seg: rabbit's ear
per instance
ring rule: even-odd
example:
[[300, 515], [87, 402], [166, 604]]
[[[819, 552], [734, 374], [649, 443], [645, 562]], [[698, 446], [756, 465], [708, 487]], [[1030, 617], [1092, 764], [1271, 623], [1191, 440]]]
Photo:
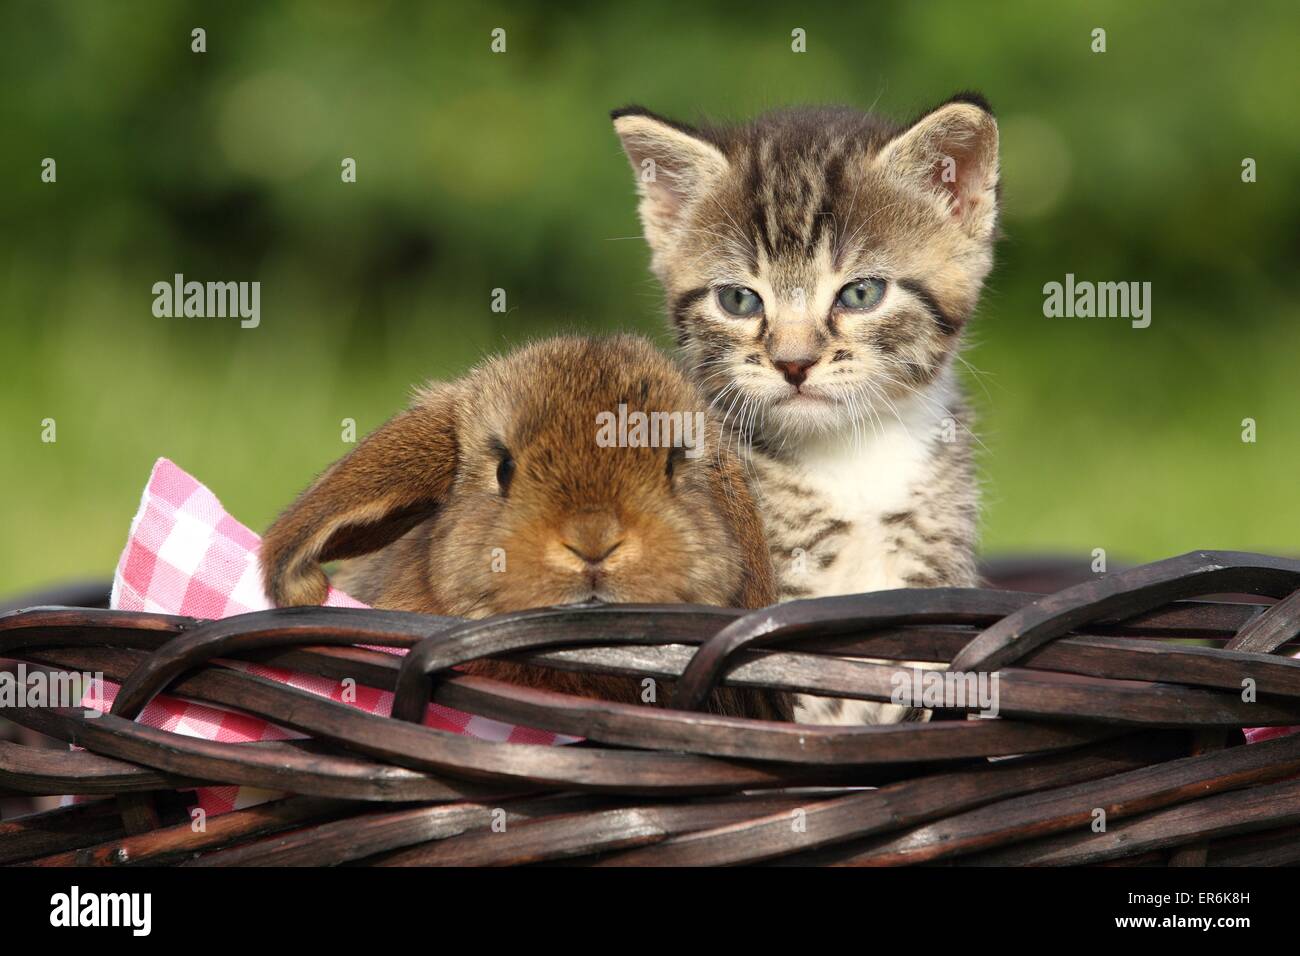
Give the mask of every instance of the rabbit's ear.
[[330, 586], [320, 563], [368, 553], [382, 548], [431, 515], [446, 498], [455, 479], [458, 455], [455, 386], [443, 385], [425, 390], [411, 409], [396, 416], [365, 438], [357, 448], [325, 471], [269, 528], [259, 549], [263, 581], [268, 598], [277, 606], [321, 604]]
[[745, 570], [736, 594], [732, 596], [731, 606], [743, 608], [761, 608], [777, 603], [779, 595], [776, 575], [774, 570], [763, 524], [739, 461], [732, 452], [723, 448], [710, 458], [710, 480], [713, 493], [731, 530]]

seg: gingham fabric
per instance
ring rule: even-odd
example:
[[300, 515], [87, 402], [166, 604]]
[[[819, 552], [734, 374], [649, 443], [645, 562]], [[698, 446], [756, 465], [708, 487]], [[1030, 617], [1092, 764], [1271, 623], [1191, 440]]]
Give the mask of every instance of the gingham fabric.
[[1300, 731], [1300, 726], [1284, 726], [1280, 727], [1245, 728], [1243, 732], [1248, 743], [1255, 743], [1295, 733]]
[[[271, 607], [261, 586], [257, 560], [260, 538], [228, 514], [212, 492], [168, 459], [158, 459], [152, 471], [115, 574], [110, 604], [111, 608], [207, 618], [221, 618]], [[144, 724], [188, 736], [231, 743], [292, 739], [301, 735], [248, 715], [160, 694], [137, 719]], [[538, 744], [566, 744], [578, 738], [510, 725], [431, 703], [424, 718], [427, 726], [488, 740]], [[197, 790], [199, 806], [210, 815], [250, 806], [279, 795], [255, 788], [230, 786]], [[259, 665], [230, 662], [251, 672], [344, 703], [343, 685], [333, 680]], [[394, 695], [374, 688], [357, 687], [352, 705], [371, 713], [389, 715]], [[87, 708], [110, 707], [119, 686], [105, 681], [101, 698], [90, 692], [83, 703]], [[367, 606], [332, 588], [324, 605], [342, 607]], [[378, 648], [402, 655], [405, 650]]]

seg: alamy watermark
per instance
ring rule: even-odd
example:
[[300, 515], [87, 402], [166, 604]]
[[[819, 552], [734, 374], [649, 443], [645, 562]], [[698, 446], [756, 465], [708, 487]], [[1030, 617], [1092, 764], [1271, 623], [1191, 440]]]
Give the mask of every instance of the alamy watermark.
[[0, 711], [9, 708], [85, 708], [84, 715], [88, 718], [99, 717], [106, 709], [103, 694], [104, 674], [98, 673], [38, 669], [29, 671], [25, 663], [19, 662], [14, 669], [0, 671]]
[[687, 458], [696, 459], [703, 453], [706, 427], [705, 412], [628, 411], [626, 403], [619, 403], [617, 412], [603, 411], [596, 415], [597, 434], [596, 438], [598, 447], [667, 447], [682, 448]]
[[1073, 273], [1067, 273], [1064, 282], [1050, 281], [1043, 286], [1044, 301], [1043, 316], [1051, 318], [1063, 317], [1100, 318], [1117, 317], [1131, 319], [1132, 328], [1147, 328], [1151, 323], [1151, 282], [1106, 282], [1076, 281]]
[[256, 328], [260, 323], [260, 281], [245, 281], [209, 282], [185, 281], [183, 274], [177, 273], [172, 282], [160, 281], [151, 286], [154, 296], [153, 315], [160, 318], [183, 317], [216, 318], [239, 317], [241, 328]]
[[135, 937], [150, 936], [152, 924], [152, 894], [147, 892], [83, 892], [74, 884], [67, 893], [55, 893], [50, 899], [50, 926], [57, 928], [129, 928]]
[[906, 668], [896, 671], [891, 677], [891, 702], [899, 706], [944, 709], [977, 710], [982, 717], [997, 717], [999, 712], [999, 672], [964, 672], [929, 670], [921, 668]]

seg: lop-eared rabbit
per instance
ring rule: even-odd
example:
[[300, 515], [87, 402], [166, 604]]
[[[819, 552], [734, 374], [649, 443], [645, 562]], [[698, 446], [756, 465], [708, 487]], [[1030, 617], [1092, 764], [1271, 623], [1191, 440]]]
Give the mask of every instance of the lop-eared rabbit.
[[[644, 338], [624, 335], [605, 338], [561, 337], [543, 340], [486, 361], [455, 382], [429, 384], [417, 391], [409, 408], [382, 425], [313, 482], [267, 531], [261, 552], [265, 589], [279, 606], [320, 604], [329, 584], [321, 562], [347, 559], [335, 582], [358, 599], [380, 608], [479, 618], [514, 610], [598, 600], [610, 603], [684, 603], [756, 608], [776, 602], [776, 585], [766, 539], [740, 464], [707, 414], [704, 398], [667, 357]], [[487, 659], [466, 665], [468, 673], [579, 695], [640, 704], [642, 684], [636, 678], [575, 673]], [[611, 441], [610, 418], [633, 419], [636, 412], [705, 423], [692, 448], [655, 441]], [[719, 688], [709, 703], [713, 712], [736, 716], [790, 719], [787, 694]]]

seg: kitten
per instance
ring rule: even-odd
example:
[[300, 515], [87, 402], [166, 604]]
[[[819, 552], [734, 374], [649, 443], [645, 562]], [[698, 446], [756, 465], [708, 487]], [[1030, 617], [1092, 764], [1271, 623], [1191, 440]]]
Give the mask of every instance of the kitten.
[[[999, 197], [997, 124], [987, 103], [977, 94], [959, 94], [905, 127], [850, 108], [801, 108], [778, 111], [741, 125], [689, 127], [633, 106], [613, 112], [614, 125], [636, 173], [645, 236], [652, 250], [652, 269], [663, 283], [680, 354], [746, 451], [785, 600], [906, 587], [975, 586], [978, 504], [967, 409], [952, 365], [993, 259]], [[891, 723], [925, 714], [891, 704], [835, 700], [803, 695], [795, 718], [810, 723]]]

